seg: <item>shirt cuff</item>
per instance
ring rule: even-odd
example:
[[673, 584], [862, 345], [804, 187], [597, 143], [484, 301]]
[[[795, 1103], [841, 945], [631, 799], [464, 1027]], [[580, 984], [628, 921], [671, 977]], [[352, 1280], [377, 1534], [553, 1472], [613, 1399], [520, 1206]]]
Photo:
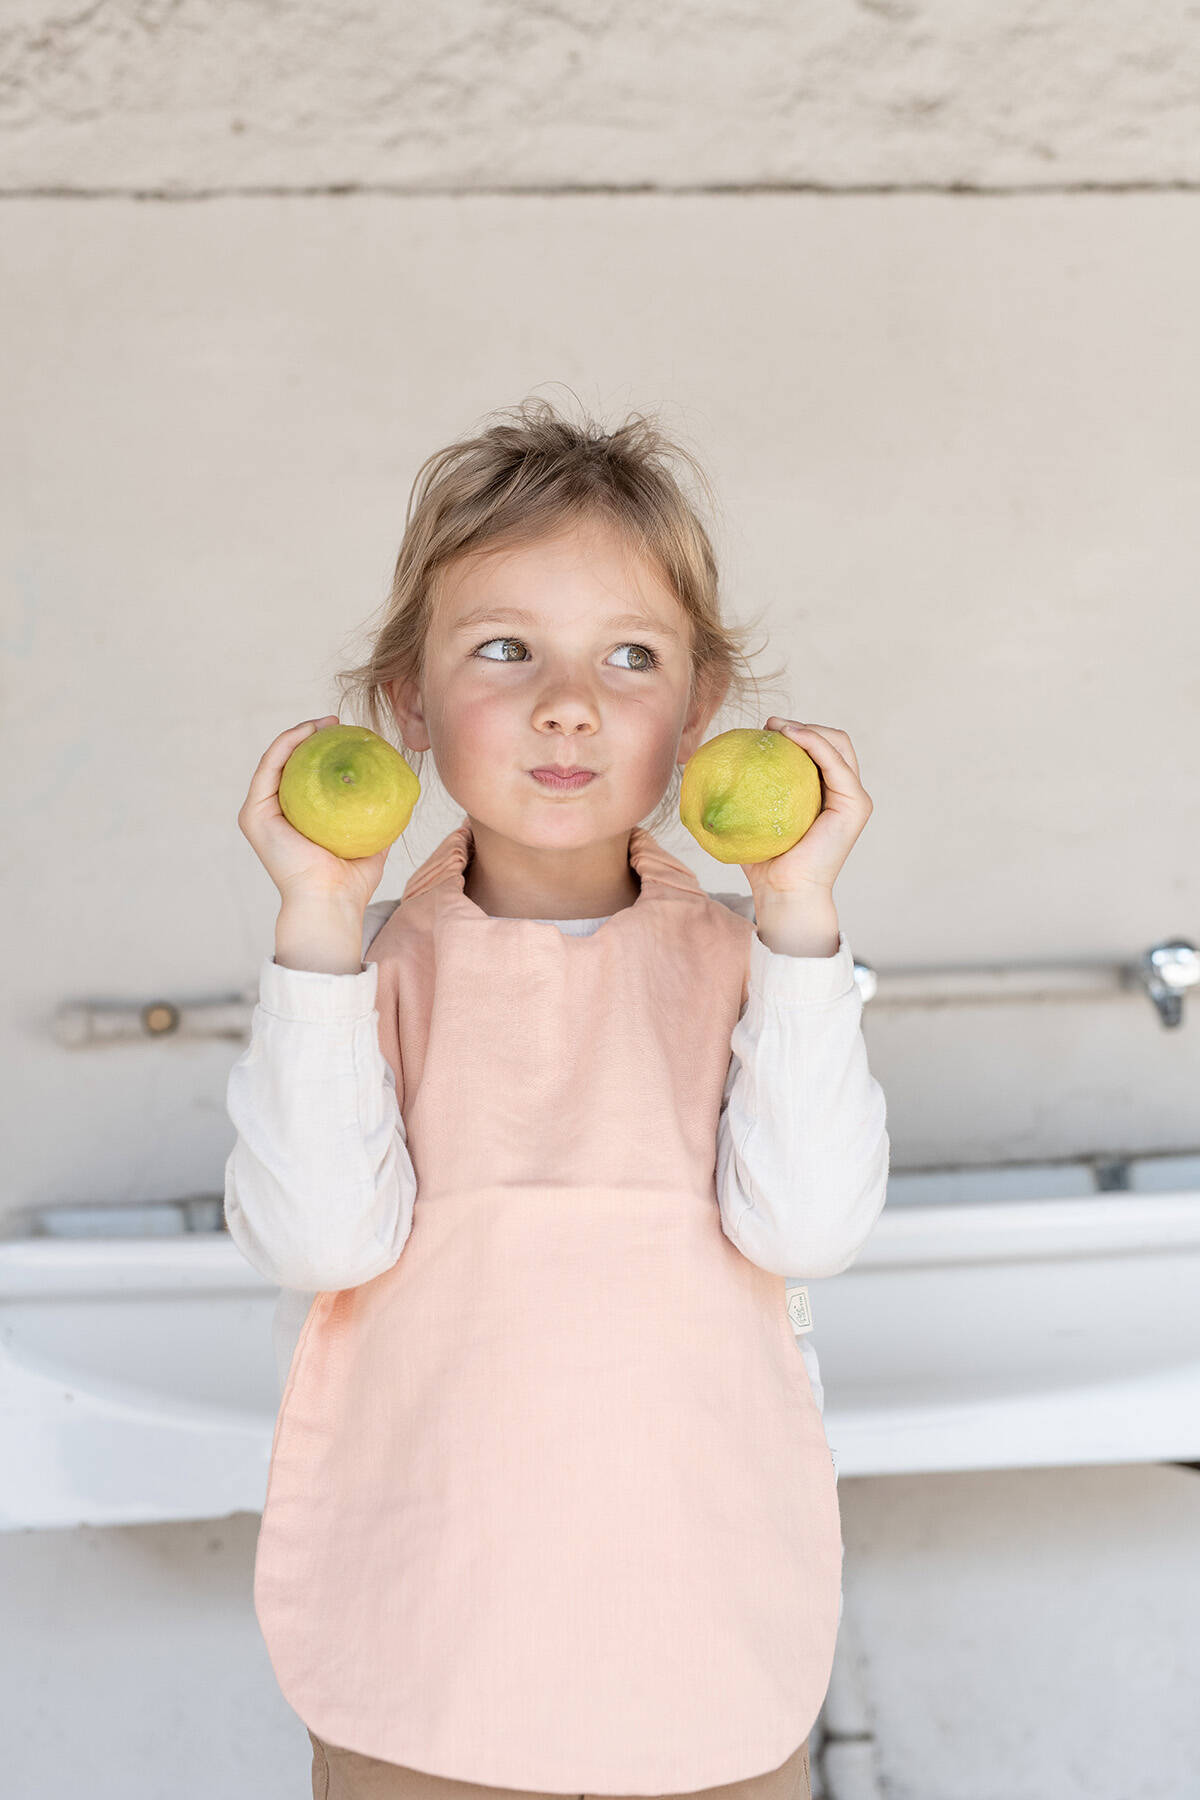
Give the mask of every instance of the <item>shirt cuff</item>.
[[759, 995], [783, 1002], [829, 1001], [843, 997], [855, 990], [853, 955], [843, 933], [839, 929], [839, 949], [829, 957], [801, 957], [773, 951], [765, 945], [756, 930], [752, 937], [749, 977], [750, 985]]
[[266, 956], [260, 966], [259, 985], [260, 1003], [266, 1011], [280, 1017], [319, 1022], [360, 1019], [369, 1016], [375, 1008], [379, 965], [374, 961], [357, 972], [341, 974], [295, 969], [277, 964], [271, 956]]

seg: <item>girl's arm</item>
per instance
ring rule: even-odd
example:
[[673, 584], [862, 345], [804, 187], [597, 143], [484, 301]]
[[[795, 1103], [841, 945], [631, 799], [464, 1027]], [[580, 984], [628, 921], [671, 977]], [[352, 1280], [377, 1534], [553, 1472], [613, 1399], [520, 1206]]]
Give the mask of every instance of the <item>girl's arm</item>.
[[838, 952], [828, 957], [793, 956], [769, 950], [756, 933], [752, 940], [747, 1003], [731, 1034], [731, 1062], [718, 1131], [716, 1174], [722, 1229], [747, 1259], [772, 1272], [789, 1276], [820, 1278], [838, 1274], [854, 1260], [884, 1207], [890, 1156], [884, 1093], [869, 1069], [861, 1026], [862, 998], [853, 976], [853, 956], [840, 929]]
[[[226, 1105], [238, 1135], [225, 1166], [225, 1214], [231, 1237], [253, 1268], [282, 1287], [316, 1292], [356, 1287], [397, 1262], [411, 1229], [416, 1185], [392, 1070], [379, 1049], [375, 1004], [378, 968], [373, 962], [356, 973], [337, 974], [287, 967], [267, 957], [260, 968], [260, 1000], [253, 1013], [250, 1042], [228, 1077]], [[387, 900], [365, 909], [362, 955], [396, 903]]]

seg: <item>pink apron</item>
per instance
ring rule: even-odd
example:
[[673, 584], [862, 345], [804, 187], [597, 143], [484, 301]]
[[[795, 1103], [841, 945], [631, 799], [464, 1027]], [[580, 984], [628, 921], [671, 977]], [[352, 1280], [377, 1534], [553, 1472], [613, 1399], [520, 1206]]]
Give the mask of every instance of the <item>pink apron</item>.
[[418, 1184], [412, 1229], [398, 1262], [372, 1281], [316, 1296], [296, 1347], [277, 1418], [255, 1569], [254, 1604], [282, 1695], [325, 1742], [438, 1776], [545, 1793], [682, 1794], [774, 1770], [807, 1738], [828, 1688], [839, 1615], [841, 1540], [834, 1467], [806, 1368], [785, 1313], [785, 1280], [746, 1260], [722, 1232], [715, 1183], [716, 1134], [733, 1028], [746, 998], [752, 923], [710, 898], [687, 867], [636, 826], [629, 845], [641, 892], [589, 937], [565, 936], [550, 922], [489, 917], [463, 891], [474, 838], [464, 820], [414, 873], [375, 942], [379, 1044], [392, 1070]]

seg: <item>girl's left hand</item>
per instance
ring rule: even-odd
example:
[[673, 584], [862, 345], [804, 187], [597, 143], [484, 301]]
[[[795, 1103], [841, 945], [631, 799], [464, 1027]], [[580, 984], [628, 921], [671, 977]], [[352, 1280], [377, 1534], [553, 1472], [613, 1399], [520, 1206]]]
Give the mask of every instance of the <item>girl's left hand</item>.
[[860, 782], [857, 757], [847, 732], [836, 728], [803, 724], [771, 715], [764, 728], [779, 730], [806, 751], [819, 768], [824, 806], [812, 825], [792, 848], [760, 863], [740, 864], [750, 884], [757, 905], [768, 895], [817, 889], [829, 891], [872, 812], [873, 803]]

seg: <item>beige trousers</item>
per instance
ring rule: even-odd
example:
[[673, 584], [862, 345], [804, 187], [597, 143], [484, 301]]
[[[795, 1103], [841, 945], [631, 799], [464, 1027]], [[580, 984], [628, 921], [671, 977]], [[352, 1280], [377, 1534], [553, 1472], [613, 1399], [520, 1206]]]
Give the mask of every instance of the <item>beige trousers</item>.
[[[511, 1790], [436, 1776], [361, 1755], [323, 1742], [308, 1731], [313, 1748], [312, 1777], [312, 1800], [562, 1800], [562, 1796], [532, 1794], [525, 1790]], [[807, 1739], [780, 1767], [754, 1777], [676, 1797], [672, 1800], [812, 1800]], [[604, 1800], [603, 1796], [584, 1794], [569, 1800]]]

